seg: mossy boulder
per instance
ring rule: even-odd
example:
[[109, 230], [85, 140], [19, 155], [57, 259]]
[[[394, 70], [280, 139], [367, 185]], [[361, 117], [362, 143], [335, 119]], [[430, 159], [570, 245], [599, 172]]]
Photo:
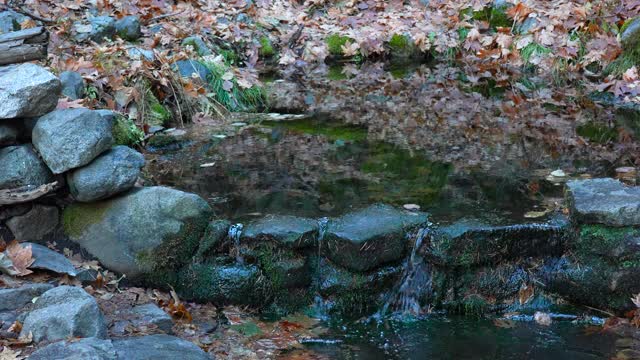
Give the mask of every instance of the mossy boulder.
[[274, 290], [301, 287], [305, 287], [311, 284], [311, 267], [306, 257], [291, 250], [277, 248], [270, 244], [264, 244], [257, 247], [250, 252], [262, 270], [264, 274], [271, 282]]
[[623, 25], [620, 30], [620, 42], [625, 51], [634, 50], [640, 50], [640, 17], [633, 17], [635, 18], [628, 19]]
[[427, 214], [420, 212], [410, 212], [387, 205], [381, 204], [375, 204], [368, 207], [329, 221], [324, 238], [319, 240], [322, 253], [335, 263], [353, 271], [365, 272], [378, 267], [386, 263], [397, 261], [403, 258], [407, 251], [409, 243], [409, 233], [427, 224]]
[[316, 220], [312, 219], [286, 215], [270, 215], [250, 223], [246, 226], [242, 234], [242, 242], [249, 244], [259, 244], [265, 241], [272, 242], [284, 247], [291, 248], [302, 248], [314, 245], [317, 239], [318, 225]]
[[208, 223], [204, 234], [200, 241], [195, 257], [194, 257], [196, 261], [200, 261], [208, 257], [214, 257], [219, 246], [223, 243], [227, 236], [231, 223], [227, 220], [215, 220]]
[[231, 304], [238, 305], [248, 305], [258, 307], [264, 305], [269, 299], [271, 292], [268, 280], [263, 276], [260, 270], [256, 265], [235, 263], [233, 259], [220, 259], [210, 263], [192, 264], [185, 267], [179, 272], [176, 289], [183, 298], [203, 302], [211, 302], [217, 305]]
[[[129, 279], [142, 279], [152, 274], [178, 269], [190, 261], [198, 246], [212, 212], [206, 201], [196, 195], [164, 187], [150, 187], [133, 190], [121, 196], [96, 203], [71, 205], [63, 211], [63, 222], [65, 234], [101, 262], [106, 268], [119, 273], [126, 274]], [[165, 281], [159, 280], [163, 286]]]
[[531, 257], [557, 256], [561, 255], [571, 234], [570, 224], [566, 218], [558, 217], [547, 222], [498, 226], [491, 226], [472, 219], [464, 219], [436, 230], [428, 249], [424, 250], [431, 262], [445, 267], [474, 266], [489, 264], [497, 264], [509, 260]]

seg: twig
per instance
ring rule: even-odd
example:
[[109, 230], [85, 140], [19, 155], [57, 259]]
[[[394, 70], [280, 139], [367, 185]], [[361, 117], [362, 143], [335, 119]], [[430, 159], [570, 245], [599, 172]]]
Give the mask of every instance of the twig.
[[184, 10], [180, 10], [182, 11], [177, 12], [160, 15], [152, 18], [147, 21], [146, 23], [150, 23], [166, 18], [178, 15], [186, 11]]
[[39, 21], [49, 24], [56, 22], [54, 20], [42, 17], [22, 8], [22, 7], [14, 5], [0, 5], [0, 9], [7, 10], [13, 10], [13, 11], [32, 18]]
[[615, 315], [611, 313], [604, 310], [599, 309], [592, 307], [584, 305], [587, 308], [591, 310], [592, 310], [603, 313], [610, 316], [611, 317], [615, 317]]

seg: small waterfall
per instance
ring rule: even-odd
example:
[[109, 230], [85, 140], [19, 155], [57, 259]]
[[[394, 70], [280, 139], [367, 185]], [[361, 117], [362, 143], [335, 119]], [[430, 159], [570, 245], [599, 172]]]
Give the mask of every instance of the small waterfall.
[[431, 292], [431, 269], [429, 264], [422, 258], [418, 252], [424, 241], [430, 237], [431, 231], [427, 228], [421, 228], [417, 233], [410, 257], [405, 262], [401, 279], [394, 289], [389, 293], [384, 306], [378, 314], [378, 317], [383, 316], [389, 313], [396, 313], [414, 315], [420, 315], [425, 313], [420, 305], [420, 299]]
[[238, 223], [230, 226], [228, 233], [228, 237], [233, 240], [234, 246], [233, 252], [235, 253], [236, 261], [241, 264], [245, 262], [241, 255], [240, 250], [240, 240], [242, 232], [244, 226], [242, 223]]
[[326, 234], [328, 226], [329, 221], [328, 217], [323, 217], [319, 219], [318, 220], [318, 243], [320, 244], [324, 238]]

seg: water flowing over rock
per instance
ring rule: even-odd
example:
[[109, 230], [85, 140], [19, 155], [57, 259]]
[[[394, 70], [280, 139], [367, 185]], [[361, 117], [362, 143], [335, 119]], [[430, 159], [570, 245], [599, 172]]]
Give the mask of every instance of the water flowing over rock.
[[295, 248], [302, 248], [314, 245], [318, 229], [317, 221], [312, 219], [283, 215], [269, 215], [259, 220], [249, 223], [244, 230], [242, 234], [243, 240], [252, 241], [273, 241], [283, 246]]
[[37, 187], [51, 182], [53, 177], [47, 166], [43, 163], [30, 145], [22, 145], [20, 146], [11, 146], [0, 149], [0, 167], [2, 170], [0, 173], [0, 189], [8, 189], [29, 186]]
[[322, 250], [330, 260], [346, 268], [357, 271], [364, 271], [372, 269], [388, 262], [399, 260], [405, 255], [408, 245], [407, 232], [427, 222], [427, 214], [400, 210], [390, 206], [381, 204], [377, 204], [330, 221], [322, 245]]
[[0, 119], [9, 119], [23, 117], [36, 117], [47, 113], [55, 109], [61, 89], [61, 84], [57, 77], [42, 67], [31, 63], [25, 63], [25, 64], [0, 67], [0, 105]]
[[[108, 269], [125, 274], [131, 279], [145, 275], [159, 274], [160, 269], [175, 269], [185, 264], [193, 256], [212, 212], [206, 201], [196, 195], [163, 187], [148, 187], [134, 190], [121, 196], [90, 204], [74, 204], [66, 208], [63, 214], [64, 230], [71, 240], [77, 243], [98, 259]], [[166, 279], [157, 279], [162, 285], [166, 284]]]
[[32, 135], [33, 144], [54, 174], [59, 174], [88, 164], [99, 155], [110, 148], [113, 142], [111, 131], [112, 124], [101, 116], [97, 112], [85, 109], [67, 109], [54, 111], [40, 118], [33, 129]]
[[68, 174], [67, 180], [71, 193], [76, 201], [89, 202], [104, 199], [127, 190], [133, 187], [140, 173], [140, 169], [145, 165], [144, 156], [136, 151], [125, 146], [116, 146], [109, 151], [101, 155], [88, 165], [75, 170]]
[[33, 310], [27, 313], [22, 330], [21, 335], [32, 333], [34, 341], [53, 341], [65, 339], [71, 337], [92, 337], [105, 338], [107, 334], [106, 323], [95, 299], [83, 290], [79, 288], [68, 286], [60, 286], [46, 292], [35, 302]]
[[615, 179], [606, 178], [604, 179], [595, 179], [572, 181], [567, 182], [566, 196], [572, 217], [581, 223], [602, 224], [612, 226], [636, 226], [640, 225], [640, 188], [627, 186]]

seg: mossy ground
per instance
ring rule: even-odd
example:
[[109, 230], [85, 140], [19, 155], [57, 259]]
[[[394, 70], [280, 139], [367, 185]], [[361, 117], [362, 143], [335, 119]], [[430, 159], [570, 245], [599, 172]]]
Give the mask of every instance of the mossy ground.
[[114, 139], [114, 143], [117, 145], [123, 145], [131, 147], [141, 144], [144, 140], [145, 135], [143, 131], [135, 124], [133, 120], [120, 116], [116, 116], [113, 127], [112, 131], [112, 135]]
[[328, 48], [329, 54], [337, 58], [341, 58], [345, 57], [343, 46], [353, 42], [354, 44], [355, 40], [347, 36], [336, 34], [331, 34], [326, 39], [326, 43]]
[[260, 56], [264, 58], [268, 58], [273, 57], [276, 53], [275, 49], [270, 39], [266, 36], [262, 36], [259, 40], [260, 46], [259, 52]]

